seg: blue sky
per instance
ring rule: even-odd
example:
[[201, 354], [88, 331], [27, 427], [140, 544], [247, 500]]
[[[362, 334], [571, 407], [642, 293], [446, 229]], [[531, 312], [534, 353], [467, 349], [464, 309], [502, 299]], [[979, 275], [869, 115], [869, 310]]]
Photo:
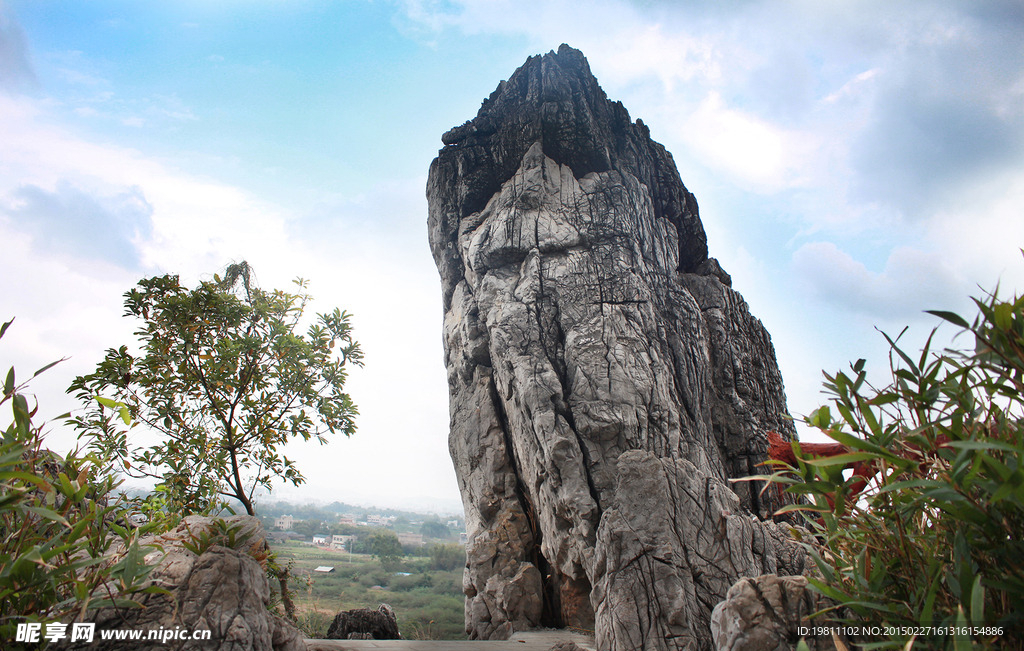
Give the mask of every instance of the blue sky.
[[308, 474], [310, 493], [325, 499], [455, 505], [459, 497], [447, 454], [447, 393], [442, 359], [440, 289], [426, 242], [425, 175], [444, 131], [473, 117], [482, 100], [527, 57], [568, 43], [582, 50], [609, 97], [623, 102], [675, 156], [683, 180], [699, 201], [710, 247], [774, 338], [793, 413], [807, 413], [820, 402], [821, 369], [833, 371], [862, 356], [878, 370], [887, 365], [880, 329], [895, 334], [908, 325], [910, 345], [925, 338], [932, 324], [922, 309], [970, 310], [967, 296], [999, 283], [1006, 292], [1020, 289], [1024, 268], [1024, 7], [1018, 2], [682, 2], [598, 0], [585, 5], [557, 0], [296, 0], [131, 2], [8, 0], [0, 3], [0, 231], [6, 258], [0, 266], [0, 317], [18, 319], [0, 349], [24, 373], [62, 356], [71, 357], [34, 385], [44, 411], [55, 415], [72, 407], [61, 394], [73, 376], [91, 369], [105, 348], [126, 342], [134, 326], [121, 317], [121, 294], [143, 276], [172, 272], [193, 283], [235, 260], [248, 259], [265, 287], [283, 287], [295, 276], [308, 278], [321, 310], [339, 306], [354, 313], [368, 366], [351, 377], [350, 388], [362, 412], [359, 434], [348, 440], [290, 450]]

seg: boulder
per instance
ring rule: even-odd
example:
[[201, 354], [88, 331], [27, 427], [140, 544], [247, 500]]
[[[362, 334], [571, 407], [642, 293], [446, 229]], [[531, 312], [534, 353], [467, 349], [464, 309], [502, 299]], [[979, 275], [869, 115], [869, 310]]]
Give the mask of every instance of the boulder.
[[729, 589], [726, 599], [714, 608], [711, 618], [711, 630], [716, 651], [793, 651], [800, 639], [804, 639], [812, 651], [834, 651], [836, 647], [830, 634], [814, 634], [829, 627], [819, 621], [811, 622], [807, 616], [820, 610], [819, 597], [808, 589], [806, 577], [800, 576], [787, 576], [766, 575], [742, 579]]
[[399, 632], [396, 615], [393, 609], [387, 604], [381, 604], [376, 610], [362, 609], [354, 609], [338, 613], [332, 622], [326, 634], [326, 639], [359, 639], [386, 640], [401, 639]]
[[[129, 643], [132, 649], [168, 651], [188, 650], [221, 651], [304, 651], [306, 647], [301, 633], [295, 626], [270, 611], [270, 588], [266, 570], [255, 558], [266, 558], [265, 535], [258, 519], [247, 516], [235, 516], [223, 519], [234, 532], [234, 545], [211, 544], [199, 554], [185, 547], [206, 540], [225, 543], [213, 518], [189, 516], [175, 529], [162, 535], [145, 537], [139, 543], [154, 549], [145, 557], [148, 563], [157, 563], [150, 581], [168, 592], [136, 595], [143, 608], [107, 608], [88, 612], [82, 621], [97, 623], [93, 642], [69, 644], [68, 649], [119, 651], [127, 647], [124, 639], [102, 640], [101, 630], [142, 630], [142, 639]], [[192, 639], [193, 634], [203, 635], [209, 630], [209, 639]]]

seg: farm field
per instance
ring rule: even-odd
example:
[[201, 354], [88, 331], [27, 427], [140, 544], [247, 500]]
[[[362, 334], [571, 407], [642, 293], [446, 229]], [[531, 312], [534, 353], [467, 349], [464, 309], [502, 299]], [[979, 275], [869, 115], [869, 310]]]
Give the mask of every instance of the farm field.
[[[402, 637], [410, 639], [465, 639], [464, 622], [464, 604], [461, 568], [449, 571], [430, 569], [430, 558], [423, 556], [405, 556], [394, 572], [385, 571], [380, 562], [367, 555], [320, 548], [297, 542], [271, 544], [283, 568], [290, 562], [293, 577], [290, 583], [300, 628], [311, 638], [323, 638], [333, 618], [339, 611], [360, 608], [376, 609], [381, 603], [387, 603], [395, 610]], [[329, 573], [314, 572], [317, 566], [329, 566], [335, 569]]]

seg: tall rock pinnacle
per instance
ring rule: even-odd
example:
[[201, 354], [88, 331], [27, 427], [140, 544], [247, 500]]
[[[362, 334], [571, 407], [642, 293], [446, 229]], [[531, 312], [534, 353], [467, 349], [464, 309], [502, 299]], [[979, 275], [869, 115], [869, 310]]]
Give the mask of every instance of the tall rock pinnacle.
[[804, 560], [779, 527], [764, 518], [778, 506], [772, 493], [761, 496], [747, 483], [731, 488], [728, 479], [752, 474], [765, 457], [767, 429], [791, 435], [782, 383], [769, 336], [708, 251], [695, 200], [682, 183], [671, 156], [620, 103], [608, 101], [581, 52], [564, 45], [556, 52], [531, 58], [487, 99], [474, 119], [446, 133], [427, 182], [430, 245], [441, 276], [445, 308], [444, 337], [451, 410], [450, 446], [462, 493], [470, 537], [465, 578], [467, 630], [473, 638], [503, 638], [513, 631], [542, 626], [595, 628], [601, 650], [710, 648], [709, 614], [737, 578], [770, 572], [799, 573]]

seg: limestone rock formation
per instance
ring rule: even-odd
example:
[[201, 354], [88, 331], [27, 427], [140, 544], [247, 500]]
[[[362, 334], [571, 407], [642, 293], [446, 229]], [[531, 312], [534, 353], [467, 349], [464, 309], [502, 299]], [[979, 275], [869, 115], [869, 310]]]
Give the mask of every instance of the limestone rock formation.
[[712, 613], [711, 626], [716, 651], [793, 651], [801, 638], [812, 651], [834, 651], [836, 646], [830, 634], [816, 635], [815, 631], [839, 630], [838, 626], [830, 627], [819, 619], [812, 621], [807, 617], [825, 606], [818, 601], [822, 598], [810, 591], [805, 576], [764, 576], [739, 580], [728, 592], [726, 600], [717, 605]]
[[800, 573], [804, 559], [775, 524], [761, 520], [778, 506], [776, 495], [744, 483], [731, 488], [727, 479], [750, 474], [765, 457], [767, 429], [791, 435], [782, 383], [769, 336], [708, 250], [695, 199], [682, 183], [671, 156], [621, 104], [609, 101], [580, 52], [563, 45], [557, 52], [531, 58], [487, 99], [474, 119], [446, 133], [428, 179], [430, 245], [441, 276], [444, 305], [444, 341], [450, 393], [450, 447], [462, 493], [470, 536], [464, 580], [467, 628], [472, 638], [497, 638], [536, 626], [595, 628], [599, 649], [710, 648], [709, 614], [737, 578], [771, 572]]
[[[140, 543], [156, 549], [146, 556], [147, 563], [159, 562], [151, 577], [153, 583], [167, 590], [167, 594], [159, 593], [145, 594], [135, 599], [143, 604], [142, 608], [120, 609], [109, 608], [90, 613], [87, 620], [96, 622], [96, 633], [92, 643], [75, 643], [68, 649], [98, 651], [126, 649], [124, 640], [102, 640], [100, 631], [112, 629], [142, 630], [145, 637], [155, 630], [157, 638], [131, 642], [131, 649], [168, 651], [202, 649], [206, 651], [305, 651], [306, 646], [300, 631], [288, 622], [269, 611], [270, 589], [266, 570], [252, 557], [266, 551], [265, 535], [258, 520], [248, 516], [234, 516], [226, 519], [228, 526], [235, 529], [235, 547], [212, 545], [198, 555], [182, 544], [216, 536], [217, 531], [212, 518], [188, 516], [176, 529], [162, 535], [143, 538]], [[209, 640], [160, 638], [168, 632], [192, 634], [197, 631], [211, 631]]]

